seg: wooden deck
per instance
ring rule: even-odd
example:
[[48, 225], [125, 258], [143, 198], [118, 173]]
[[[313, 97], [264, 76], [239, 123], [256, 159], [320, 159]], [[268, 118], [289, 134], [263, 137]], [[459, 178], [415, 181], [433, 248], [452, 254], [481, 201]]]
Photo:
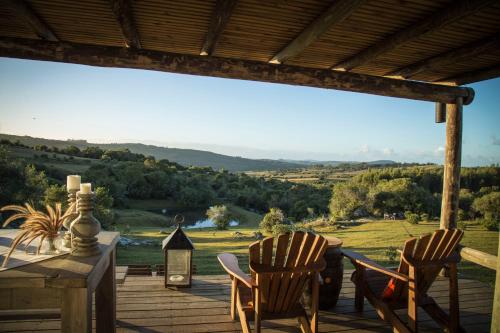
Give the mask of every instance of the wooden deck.
[[[208, 276], [194, 276], [192, 288], [179, 290], [165, 289], [163, 285], [163, 277], [127, 276], [124, 283], [118, 286], [117, 301], [117, 332], [144, 332], [148, 333], [163, 332], [240, 332], [239, 323], [232, 321], [229, 315], [229, 279], [226, 275]], [[337, 306], [330, 311], [321, 311], [320, 316], [320, 332], [392, 332], [391, 328], [378, 318], [374, 310], [367, 304], [363, 313], [356, 313], [353, 306], [354, 287], [349, 278], [351, 271], [346, 271], [340, 300]], [[477, 333], [490, 331], [491, 313], [493, 298], [493, 290], [487, 285], [477, 281], [461, 279], [459, 283], [461, 322], [467, 331]], [[33, 332], [58, 331], [60, 327], [59, 319], [37, 319], [35, 320], [0, 321], [0, 332]], [[264, 321], [264, 332], [298, 332], [296, 321], [292, 320]], [[441, 279], [433, 285], [432, 293], [436, 300], [446, 308], [448, 293], [448, 280]], [[423, 331], [440, 331], [429, 318], [422, 312], [420, 327]]]

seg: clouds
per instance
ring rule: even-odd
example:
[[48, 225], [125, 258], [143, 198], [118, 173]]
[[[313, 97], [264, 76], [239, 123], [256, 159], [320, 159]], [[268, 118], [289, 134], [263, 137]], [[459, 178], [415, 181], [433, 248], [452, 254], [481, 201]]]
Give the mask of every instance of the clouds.
[[499, 139], [494, 135], [492, 135], [491, 138], [492, 145], [500, 145], [500, 139]]

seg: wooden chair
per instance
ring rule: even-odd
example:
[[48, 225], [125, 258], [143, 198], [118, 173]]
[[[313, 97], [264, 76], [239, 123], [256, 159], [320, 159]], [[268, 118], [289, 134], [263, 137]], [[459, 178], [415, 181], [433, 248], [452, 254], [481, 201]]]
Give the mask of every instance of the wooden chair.
[[[223, 267], [229, 274], [232, 280], [231, 303], [231, 316], [234, 320], [237, 311], [241, 322], [243, 333], [250, 332], [249, 320], [254, 320], [255, 332], [261, 332], [261, 321], [266, 319], [297, 318], [303, 332], [318, 332], [318, 309], [319, 273], [325, 266], [323, 255], [327, 247], [327, 241], [322, 237], [312, 233], [297, 232], [279, 235], [276, 242], [273, 261], [273, 236], [253, 243], [249, 246], [249, 263], [251, 276], [246, 275], [239, 267], [236, 256], [226, 253], [218, 255], [218, 259]], [[299, 302], [305, 286], [308, 281], [312, 281], [312, 291], [311, 320], [310, 322], [304, 308]]]
[[[431, 234], [407, 240], [401, 253], [401, 259], [397, 271], [388, 269], [357, 253], [342, 249], [344, 255], [350, 259], [356, 269], [351, 279], [355, 284], [355, 306], [358, 311], [362, 311], [365, 296], [373, 306], [381, 318], [391, 323], [395, 331], [404, 332], [414, 332], [418, 331], [417, 322], [417, 312], [419, 305], [444, 329], [451, 332], [463, 331], [459, 324], [459, 311], [457, 269], [459, 257], [455, 251], [463, 235], [463, 231], [456, 229], [438, 230]], [[427, 292], [443, 267], [449, 268], [449, 315], [441, 309]], [[397, 315], [394, 310], [407, 308], [408, 322], [406, 325]]]

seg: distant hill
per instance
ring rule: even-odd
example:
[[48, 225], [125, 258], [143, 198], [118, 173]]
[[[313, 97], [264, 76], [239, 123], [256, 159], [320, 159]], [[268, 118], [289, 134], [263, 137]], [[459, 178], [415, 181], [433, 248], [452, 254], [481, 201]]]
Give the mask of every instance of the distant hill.
[[300, 164], [303, 166], [307, 166], [318, 165], [320, 164], [326, 166], [334, 166], [332, 167], [338, 166], [342, 164], [361, 164], [363, 163], [367, 165], [380, 166], [399, 164], [397, 162], [390, 160], [378, 160], [366, 162], [348, 161], [329, 161], [307, 160], [278, 160], [289, 163]]
[[209, 166], [215, 169], [225, 169], [232, 172], [273, 170], [301, 168], [303, 164], [267, 159], [250, 159], [246, 158], [229, 156], [201, 150], [171, 148], [148, 145], [137, 143], [115, 143], [111, 144], [97, 143], [90, 143], [84, 140], [56, 140], [4, 134], [0, 134], [0, 139], [7, 139], [14, 142], [18, 140], [22, 143], [29, 146], [44, 145], [50, 147], [54, 146], [60, 148], [72, 145], [81, 149], [90, 146], [98, 146], [103, 149], [116, 150], [128, 148], [131, 152], [154, 156], [157, 160], [164, 159], [186, 166]]
[[[128, 148], [132, 152], [154, 157], [158, 160], [165, 159], [186, 166], [209, 166], [215, 169], [225, 169], [232, 172], [255, 171], [266, 171], [288, 169], [295, 169], [319, 164], [331, 166], [337, 166], [341, 164], [359, 164], [363, 162], [346, 161], [328, 161], [306, 160], [292, 160], [252, 159], [225, 155], [202, 150], [186, 149], [162, 147], [137, 143], [90, 143], [85, 140], [59, 140], [4, 134], [0, 134], [0, 139], [7, 139], [14, 142], [18, 140], [22, 143], [29, 146], [43, 145], [61, 148], [72, 145], [82, 149], [89, 146], [98, 146], [103, 149], [112, 150], [116, 150]], [[378, 160], [376, 161], [365, 162], [368, 165], [387, 165], [398, 164], [390, 160]]]

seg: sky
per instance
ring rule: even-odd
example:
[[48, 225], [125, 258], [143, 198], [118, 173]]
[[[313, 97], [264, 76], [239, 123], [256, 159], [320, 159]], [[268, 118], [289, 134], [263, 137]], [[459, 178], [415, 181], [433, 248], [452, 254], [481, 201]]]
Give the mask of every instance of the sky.
[[[434, 123], [434, 103], [315, 88], [165, 73], [144, 70], [101, 68], [69, 64], [0, 58], [0, 133], [57, 139], [84, 139], [95, 143], [138, 142], [163, 146], [207, 150], [235, 156], [279, 159], [365, 161], [388, 159], [401, 162], [443, 163], [446, 125]], [[466, 166], [488, 165], [500, 162], [500, 78], [470, 85], [477, 94], [472, 104], [464, 107], [462, 164]]]

